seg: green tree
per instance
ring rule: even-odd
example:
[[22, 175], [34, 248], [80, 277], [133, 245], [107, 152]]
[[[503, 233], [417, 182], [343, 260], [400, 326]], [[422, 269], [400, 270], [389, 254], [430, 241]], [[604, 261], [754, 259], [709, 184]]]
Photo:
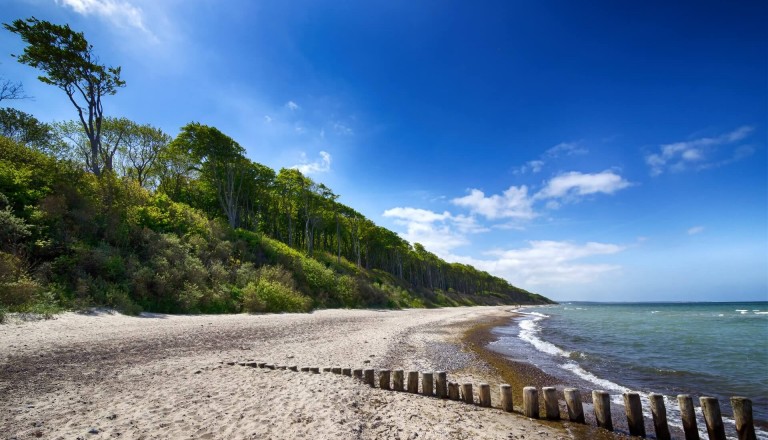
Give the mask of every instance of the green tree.
[[172, 140], [172, 138], [161, 130], [150, 125], [138, 125], [134, 124], [125, 142], [122, 160], [125, 175], [135, 179], [141, 187], [150, 188], [156, 186], [159, 175], [158, 158]]
[[250, 161], [244, 157], [245, 150], [231, 138], [215, 128], [197, 123], [190, 123], [183, 127], [180, 133], [173, 142], [173, 147], [179, 154], [186, 155], [192, 159], [193, 165], [200, 173], [200, 177], [208, 183], [215, 192], [216, 199], [227, 218], [229, 225], [234, 228], [239, 226], [240, 214], [244, 183], [248, 174]]
[[55, 86], [63, 90], [77, 111], [79, 120], [89, 141], [90, 169], [98, 177], [102, 172], [100, 157], [105, 157], [102, 144], [103, 96], [116, 94], [117, 89], [124, 86], [125, 82], [120, 79], [120, 67], [108, 67], [97, 63], [98, 59], [93, 52], [93, 46], [89, 44], [82, 33], [73, 31], [68, 25], [57, 25], [31, 17], [25, 20], [19, 19], [10, 24], [5, 23], [4, 28], [19, 35], [27, 45], [23, 54], [16, 56], [19, 62], [43, 71], [46, 74], [38, 77], [42, 82]]
[[51, 126], [41, 122], [31, 115], [22, 111], [11, 108], [0, 108], [0, 135], [7, 137], [19, 143], [21, 143], [43, 152], [50, 152], [53, 136]]

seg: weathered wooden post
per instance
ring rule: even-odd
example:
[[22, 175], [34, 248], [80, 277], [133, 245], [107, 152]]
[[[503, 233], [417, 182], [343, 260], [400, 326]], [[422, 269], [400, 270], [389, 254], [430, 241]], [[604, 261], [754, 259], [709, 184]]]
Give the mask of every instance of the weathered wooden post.
[[490, 385], [486, 383], [481, 383], [479, 386], [479, 406], [484, 407], [491, 407], [491, 400]]
[[341, 367], [339, 366], [334, 366], [336, 367], [332, 367], [331, 372], [334, 374], [341, 374]]
[[257, 367], [260, 368], [264, 368], [266, 366], [266, 362], [257, 362]]
[[434, 384], [433, 377], [433, 372], [423, 372], [422, 375], [422, 394], [426, 396], [433, 396], [433, 388]]
[[511, 386], [507, 384], [501, 384], [500, 387], [501, 409], [507, 412], [513, 412], [513, 398], [512, 393]]
[[642, 406], [639, 394], [635, 392], [629, 392], [623, 394], [625, 410], [630, 435], [644, 437], [646, 436], [645, 426], [642, 409]]
[[654, 429], [657, 440], [671, 440], [671, 437], [667, 421], [665, 404], [663, 395], [652, 393], [649, 396], [650, 407], [653, 419]]
[[376, 386], [375, 385], [374, 376], [374, 370], [372, 369], [365, 369], [364, 372], [364, 382], [372, 387]]
[[287, 366], [283, 365], [278, 365], [276, 368], [279, 370], [287, 370]]
[[393, 375], [393, 387], [395, 391], [403, 391], [404, 389], [404, 371], [402, 370], [394, 370]]
[[574, 388], [565, 388], [564, 393], [569, 419], [572, 422], [584, 424], [585, 423], [585, 419], [582, 402], [579, 390]]
[[437, 371], [436, 388], [436, 396], [439, 398], [447, 398], [447, 377], [446, 372], [442, 371]]
[[700, 402], [705, 420], [709, 439], [712, 440], [726, 440], [725, 432], [722, 418], [718, 399], [711, 397], [700, 397]]
[[294, 365], [292, 366], [290, 366], [289, 369], [290, 371], [297, 372], [298, 370], [298, 366]]
[[592, 391], [593, 403], [595, 415], [598, 427], [613, 431], [612, 419], [610, 405], [610, 396], [608, 392], [600, 390]]
[[465, 383], [461, 385], [462, 397], [465, 403], [474, 404], [473, 387], [471, 383], [470, 383]]
[[301, 372], [308, 372], [310, 371], [310, 367], [301, 367]]
[[273, 364], [267, 364], [266, 363], [265, 368], [272, 370], [275, 370], [275, 365]]
[[529, 386], [523, 388], [523, 412], [526, 417], [538, 419], [539, 417], [539, 406], [537, 388]]
[[739, 440], [756, 440], [752, 411], [752, 401], [745, 397], [735, 396], [730, 399], [733, 410], [737, 433]]
[[449, 382], [448, 385], [448, 396], [450, 400], [460, 400], [459, 384], [456, 382]]
[[686, 440], [700, 440], [693, 403], [692, 399], [690, 395], [683, 394], [676, 396], [680, 407], [681, 418], [684, 430]]
[[354, 369], [353, 371], [353, 375], [354, 377], [362, 380], [363, 376], [363, 370], [361, 369]]
[[332, 371], [332, 367], [323, 367], [322, 371], [325, 372], [330, 372]]
[[544, 398], [545, 408], [545, 417], [550, 420], [559, 420], [560, 418], [559, 404], [555, 387], [543, 387], [542, 390]]
[[407, 391], [411, 393], [418, 393], [418, 378], [419, 374], [418, 371], [409, 371], [407, 377]]
[[342, 368], [342, 374], [346, 376], [352, 376], [352, 369], [350, 368]]
[[379, 373], [379, 386], [381, 389], [388, 390], [390, 389], [390, 370], [380, 370]]
[[317, 374], [321, 373], [320, 372], [320, 368], [318, 367], [310, 367], [310, 372]]

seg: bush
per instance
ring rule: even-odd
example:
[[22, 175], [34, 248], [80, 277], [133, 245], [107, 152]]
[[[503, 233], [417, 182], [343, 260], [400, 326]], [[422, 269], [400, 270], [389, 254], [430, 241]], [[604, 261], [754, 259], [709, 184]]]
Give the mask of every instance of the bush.
[[12, 309], [21, 306], [34, 302], [41, 290], [41, 288], [37, 282], [24, 278], [15, 281], [0, 283], [0, 305], [7, 306]]
[[276, 281], [263, 278], [255, 283], [250, 283], [244, 288], [242, 293], [243, 303], [243, 309], [249, 312], [305, 312], [311, 310], [311, 299], [299, 293], [287, 286]]

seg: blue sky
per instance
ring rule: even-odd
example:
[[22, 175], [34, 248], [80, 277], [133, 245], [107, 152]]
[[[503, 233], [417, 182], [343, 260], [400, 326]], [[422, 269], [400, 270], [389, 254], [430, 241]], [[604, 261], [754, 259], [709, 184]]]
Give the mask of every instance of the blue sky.
[[[251, 159], [276, 168], [296, 166], [341, 195], [340, 201], [446, 259], [473, 264], [525, 288], [559, 300], [643, 301], [660, 300], [768, 300], [768, 25], [768, 4], [764, 1], [619, 2], [613, 1], [398, 1], [4, 0], [0, 21], [33, 16], [82, 30], [105, 64], [122, 66], [127, 87], [105, 101], [105, 113], [159, 126], [173, 136], [190, 120], [216, 126], [246, 148]], [[24, 48], [17, 36], [0, 33], [0, 76], [20, 82], [34, 99], [11, 104], [48, 122], [76, 117], [63, 92], [36, 80], [37, 72], [9, 57]]]

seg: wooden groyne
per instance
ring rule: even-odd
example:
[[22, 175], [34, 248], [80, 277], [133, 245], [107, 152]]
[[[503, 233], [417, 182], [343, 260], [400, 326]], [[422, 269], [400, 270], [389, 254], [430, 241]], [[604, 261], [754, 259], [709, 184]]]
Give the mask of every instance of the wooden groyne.
[[[322, 368], [323, 373], [352, 377], [372, 387], [400, 392], [406, 392], [442, 399], [447, 399], [488, 408], [492, 407], [490, 386], [483, 382], [476, 388], [469, 382], [459, 383], [448, 380], [445, 372], [430, 372], [408, 371], [406, 376], [404, 370], [393, 370], [355, 369], [335, 366]], [[523, 389], [522, 415], [534, 419], [561, 420], [561, 402], [554, 387], [537, 388], [529, 386]], [[737, 396], [730, 399], [738, 440], [756, 440], [752, 411], [752, 402], [749, 398]], [[699, 398], [700, 409], [703, 415], [709, 440], [727, 440], [718, 398], [703, 396]], [[629, 435], [647, 437], [645, 419], [640, 394], [635, 392], [622, 393]], [[664, 396], [652, 392], [648, 397], [650, 412], [656, 440], [667, 440], [671, 439]], [[677, 396], [685, 440], [701, 440], [693, 397], [683, 394]], [[611, 408], [611, 394], [602, 390], [592, 390], [591, 394], [595, 421], [598, 428], [614, 431]], [[567, 420], [573, 423], [586, 424], [580, 390], [566, 387], [563, 391]], [[279, 365], [265, 362], [228, 362], [229, 365], [237, 365], [274, 370], [284, 370], [317, 374], [321, 371], [320, 367], [304, 367]], [[512, 387], [507, 384], [501, 384], [498, 391], [500, 405], [497, 409], [514, 414]], [[543, 417], [540, 411], [540, 400], [544, 406]]]

